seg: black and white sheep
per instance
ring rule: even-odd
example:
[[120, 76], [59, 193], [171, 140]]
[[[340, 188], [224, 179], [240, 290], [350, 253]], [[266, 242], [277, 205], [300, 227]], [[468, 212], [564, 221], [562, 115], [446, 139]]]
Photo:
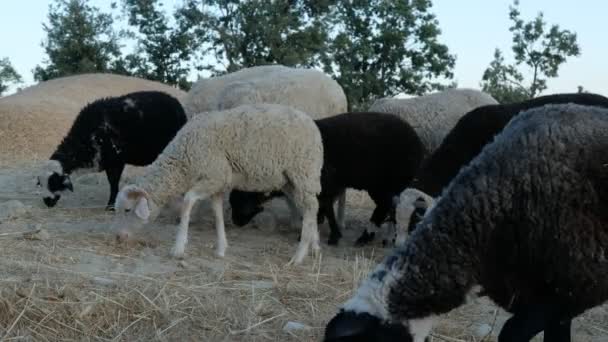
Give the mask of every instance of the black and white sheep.
[[430, 332], [434, 318], [464, 304], [468, 295], [480, 291], [513, 315], [502, 328], [497, 341], [528, 341], [543, 330], [546, 341], [570, 342], [570, 324], [572, 319], [586, 310], [603, 303], [608, 299], [608, 262], [605, 251], [608, 241], [608, 109], [598, 107], [564, 104], [535, 108], [518, 115], [490, 145], [455, 177], [431, 211], [421, 222], [403, 247], [395, 249], [372, 273], [326, 328], [325, 341], [406, 341], [423, 342]]
[[126, 164], [144, 166], [153, 162], [188, 119], [179, 101], [166, 93], [155, 91], [142, 91], [127, 94], [123, 96], [99, 99], [85, 106], [77, 116], [70, 130], [43, 168], [38, 178], [38, 186], [44, 188], [43, 202], [49, 207], [55, 206], [63, 191], [74, 191], [70, 176], [75, 173], [81, 173], [105, 171], [110, 185], [110, 196], [106, 209], [113, 209], [119, 186], [120, 178]]
[[[427, 196], [437, 197], [457, 174], [461, 168], [469, 163], [507, 124], [514, 116], [525, 110], [550, 104], [560, 104], [571, 103], [604, 107], [608, 107], [608, 98], [600, 95], [585, 93], [564, 93], [544, 96], [516, 103], [506, 104], [488, 105], [476, 108], [462, 117], [444, 139], [440, 146], [425, 160], [412, 184], [412, 189], [408, 189], [402, 194], [397, 207], [398, 212], [396, 216], [398, 225], [397, 230], [397, 244], [402, 243], [409, 230], [411, 230], [424, 214], [429, 205], [432, 205], [433, 200]], [[418, 194], [416, 190], [423, 192]]]
[[[321, 184], [322, 190], [319, 196], [319, 222], [326, 216], [331, 229], [329, 244], [337, 244], [341, 235], [342, 213], [336, 221], [333, 205], [337, 198], [348, 188], [367, 191], [376, 206], [370, 220], [377, 228], [386, 220], [393, 207], [393, 198], [409, 185], [424, 156], [424, 148], [421, 141], [412, 127], [396, 115], [383, 113], [346, 113], [315, 121], [322, 137], [324, 149], [324, 162], [321, 175]], [[267, 200], [278, 195], [277, 193], [266, 194], [233, 191], [230, 196], [233, 222], [238, 225], [244, 225], [263, 209], [260, 205]], [[365, 230], [356, 243], [363, 244], [373, 239], [375, 233]], [[394, 216], [389, 219], [394, 223]]]

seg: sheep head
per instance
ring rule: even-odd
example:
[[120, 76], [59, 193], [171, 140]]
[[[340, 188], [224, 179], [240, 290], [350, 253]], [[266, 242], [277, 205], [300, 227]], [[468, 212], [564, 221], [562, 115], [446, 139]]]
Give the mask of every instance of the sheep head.
[[60, 198], [62, 193], [68, 190], [73, 192], [73, 186], [71, 181], [69, 175], [64, 173], [62, 166], [57, 160], [50, 160], [45, 163], [37, 177], [37, 187], [41, 188], [43, 193], [43, 201], [47, 207], [54, 207]]
[[118, 193], [116, 201], [116, 210], [122, 212], [129, 212], [133, 210], [136, 216], [145, 221], [149, 220], [150, 214], [150, 209], [149, 196], [146, 191], [135, 185], [127, 185]]

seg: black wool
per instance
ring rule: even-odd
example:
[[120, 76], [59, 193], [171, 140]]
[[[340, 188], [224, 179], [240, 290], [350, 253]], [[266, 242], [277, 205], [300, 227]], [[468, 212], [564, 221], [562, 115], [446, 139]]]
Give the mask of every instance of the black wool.
[[110, 97], [97, 100], [84, 107], [77, 116], [69, 132], [49, 159], [58, 162], [61, 166], [63, 174], [57, 175], [63, 178], [66, 185], [50, 187], [50, 183], [44, 185], [54, 196], [44, 202], [51, 207], [59, 200], [60, 192], [65, 191], [69, 183], [69, 175], [75, 172], [91, 171], [96, 172], [105, 171], [110, 185], [110, 197], [107, 208], [112, 208], [115, 201], [122, 172], [126, 164], [140, 166], [151, 164], [186, 122], [187, 118], [179, 101], [166, 93], [155, 91], [140, 91], [117, 97]]

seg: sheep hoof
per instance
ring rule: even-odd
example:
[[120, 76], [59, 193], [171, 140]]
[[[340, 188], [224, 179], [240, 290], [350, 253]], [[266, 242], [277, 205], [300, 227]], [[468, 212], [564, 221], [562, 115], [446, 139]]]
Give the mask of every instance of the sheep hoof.
[[366, 245], [373, 240], [375, 236], [375, 232], [369, 232], [366, 230], [364, 230], [364, 231], [360, 237], [356, 240], [355, 245], [358, 246], [362, 246]]
[[183, 259], [184, 257], [184, 248], [182, 247], [174, 246], [171, 250], [170, 254], [171, 254], [172, 257], [179, 259]]
[[115, 211], [115, 207], [114, 204], [108, 204], [107, 206], [106, 204], [105, 211], [109, 211], [113, 212]]
[[336, 234], [330, 234], [330, 236], [328, 240], [328, 245], [338, 245], [339, 240], [341, 239], [342, 235], [343, 234], [340, 233]]

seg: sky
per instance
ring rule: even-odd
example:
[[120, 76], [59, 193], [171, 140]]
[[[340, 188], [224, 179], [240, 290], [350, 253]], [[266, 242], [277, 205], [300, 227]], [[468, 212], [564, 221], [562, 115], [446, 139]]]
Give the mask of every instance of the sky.
[[[508, 62], [511, 61], [511, 34], [508, 30], [510, 23], [508, 16], [509, 0], [434, 0], [432, 12], [436, 14], [442, 33], [440, 39], [457, 58], [454, 73], [460, 87], [478, 88], [483, 72], [493, 58], [494, 48], [500, 48], [504, 52]], [[539, 11], [544, 12], [546, 21], [576, 32], [582, 53], [580, 57], [570, 59], [561, 67], [558, 78], [549, 80], [547, 93], [564, 92], [575, 92], [579, 84], [587, 90], [608, 96], [608, 41], [606, 37], [608, 30], [608, 21], [604, 18], [608, 10], [608, 0], [520, 0], [521, 15], [526, 21], [534, 18]], [[19, 1], [3, 0], [0, 13], [0, 58], [9, 57], [13, 65], [23, 77], [26, 85], [33, 84], [32, 69], [46, 57], [40, 44], [44, 38], [42, 24], [46, 19], [50, 0], [37, 0]], [[110, 0], [92, 0], [93, 4], [103, 9], [109, 9]], [[163, 0], [166, 9], [172, 9], [182, 2], [181, 0]], [[529, 73], [528, 69], [522, 68], [523, 73]]]

